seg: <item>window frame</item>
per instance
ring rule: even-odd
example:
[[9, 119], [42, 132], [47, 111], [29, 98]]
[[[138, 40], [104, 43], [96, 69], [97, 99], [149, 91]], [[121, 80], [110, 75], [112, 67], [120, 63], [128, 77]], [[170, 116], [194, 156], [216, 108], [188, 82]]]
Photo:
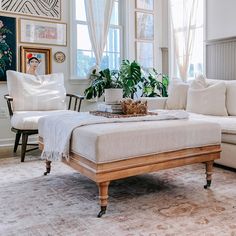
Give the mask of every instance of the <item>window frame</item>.
[[[86, 85], [89, 79], [90, 81], [90, 77], [89, 73], [86, 77], [82, 76], [78, 76], [76, 71], [77, 65], [77, 25], [79, 24], [83, 25], [87, 25], [86, 21], [77, 20], [76, 17], [76, 9], [75, 4], [76, 6], [76, 0], [72, 0], [70, 6], [70, 43], [71, 41], [70, 48], [70, 80], [74, 82], [76, 81], [80, 81]], [[118, 25], [110, 24], [109, 29], [118, 29], [120, 33], [119, 41], [120, 49], [120, 64], [123, 57], [123, 52], [124, 48], [123, 41], [124, 43], [123, 37], [123, 33], [122, 16], [121, 18], [122, 12], [122, 1], [118, 0], [115, 0], [119, 2], [118, 9], [118, 14], [119, 16], [118, 21]], [[104, 53], [109, 53], [109, 51], [104, 51]], [[75, 38], [75, 33], [73, 32], [76, 32], [76, 36]], [[92, 51], [88, 50], [86, 51], [90, 52]], [[82, 50], [85, 51], [87, 50]]]

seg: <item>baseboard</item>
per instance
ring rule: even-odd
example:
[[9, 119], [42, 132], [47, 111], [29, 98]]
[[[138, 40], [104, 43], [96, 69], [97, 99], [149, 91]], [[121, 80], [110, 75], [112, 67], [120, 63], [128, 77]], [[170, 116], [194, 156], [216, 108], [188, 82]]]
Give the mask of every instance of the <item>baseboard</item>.
[[[0, 147], [14, 146], [15, 139], [11, 138], [9, 139], [0, 139]], [[29, 137], [28, 140], [29, 143], [37, 143], [38, 141], [38, 137], [36, 136], [34, 137]]]

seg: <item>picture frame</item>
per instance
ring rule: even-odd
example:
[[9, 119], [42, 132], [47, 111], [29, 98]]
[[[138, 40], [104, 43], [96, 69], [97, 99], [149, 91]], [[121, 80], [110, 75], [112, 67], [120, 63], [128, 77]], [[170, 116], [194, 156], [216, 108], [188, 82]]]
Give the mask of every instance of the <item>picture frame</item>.
[[0, 0], [0, 11], [9, 14], [17, 14], [35, 17], [51, 19], [56, 20], [61, 20], [61, 0], [49, 0], [51, 1], [45, 0], [36, 1], [34, 0], [10, 0], [12, 1], [6, 0]]
[[4, 16], [0, 16], [0, 82], [4, 82], [7, 80], [6, 75], [6, 71], [9, 70], [17, 70], [17, 35], [16, 22], [16, 18]]
[[136, 30], [136, 39], [147, 40], [154, 40], [154, 16], [152, 13], [138, 12], [138, 10], [135, 14]]
[[153, 68], [154, 66], [154, 46], [153, 42], [144, 42], [140, 41], [142, 42], [136, 42], [136, 59], [140, 64], [143, 68]]
[[20, 61], [20, 66], [21, 72], [35, 75], [39, 75], [50, 74], [51, 72], [51, 62], [52, 58], [51, 57], [52, 53], [52, 49], [50, 48], [41, 48], [35, 47], [21, 46], [20, 49], [20, 56], [21, 54]]
[[138, 9], [149, 10], [153, 11], [154, 9], [154, 0], [136, 0], [136, 8]]
[[54, 45], [59, 46], [66, 46], [67, 44], [67, 27], [66, 23], [49, 22], [45, 21], [26, 19], [20, 19], [19, 24], [20, 24], [19, 28], [20, 28], [19, 32], [20, 36], [19, 35], [20, 41], [21, 43], [42, 44]]

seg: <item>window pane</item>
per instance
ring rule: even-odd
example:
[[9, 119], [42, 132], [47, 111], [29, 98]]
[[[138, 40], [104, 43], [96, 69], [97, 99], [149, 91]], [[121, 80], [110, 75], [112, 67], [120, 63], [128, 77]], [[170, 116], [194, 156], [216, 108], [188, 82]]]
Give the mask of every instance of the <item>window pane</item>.
[[92, 48], [89, 36], [88, 29], [87, 25], [78, 24], [77, 27], [77, 49], [90, 50], [92, 50]]
[[120, 29], [110, 28], [108, 33], [108, 37], [106, 46], [105, 47], [105, 51], [112, 52], [120, 52]]
[[77, 76], [82, 77], [86, 77], [89, 72], [90, 68], [95, 65], [95, 59], [94, 55], [92, 51], [87, 51], [79, 50], [78, 48], [77, 53]]
[[119, 23], [119, 5], [118, 1], [115, 1], [113, 7], [112, 15], [111, 18], [111, 22], [110, 24], [114, 25], [118, 25]]
[[76, 2], [75, 6], [76, 8], [76, 20], [85, 21], [86, 21], [86, 15], [85, 11], [84, 0], [75, 0]]
[[116, 70], [114, 69], [118, 70], [120, 65], [120, 54], [118, 53], [111, 53], [105, 52], [103, 55], [103, 56], [101, 64], [101, 69], [109, 68], [111, 70]]

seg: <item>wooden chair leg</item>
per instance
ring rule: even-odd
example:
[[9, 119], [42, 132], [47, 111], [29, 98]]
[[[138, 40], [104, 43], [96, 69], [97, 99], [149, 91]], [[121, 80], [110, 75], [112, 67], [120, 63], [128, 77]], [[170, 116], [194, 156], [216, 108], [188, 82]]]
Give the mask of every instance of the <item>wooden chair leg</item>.
[[21, 156], [21, 162], [24, 162], [26, 151], [27, 144], [28, 138], [28, 134], [24, 133], [22, 133], [22, 141]]
[[14, 149], [14, 153], [16, 153], [19, 143], [21, 135], [21, 133], [19, 130], [16, 134], [15, 139]]
[[103, 216], [106, 212], [108, 201], [108, 189], [110, 182], [108, 181], [106, 182], [98, 183], [99, 193], [99, 197], [101, 209], [97, 216], [99, 218]]

